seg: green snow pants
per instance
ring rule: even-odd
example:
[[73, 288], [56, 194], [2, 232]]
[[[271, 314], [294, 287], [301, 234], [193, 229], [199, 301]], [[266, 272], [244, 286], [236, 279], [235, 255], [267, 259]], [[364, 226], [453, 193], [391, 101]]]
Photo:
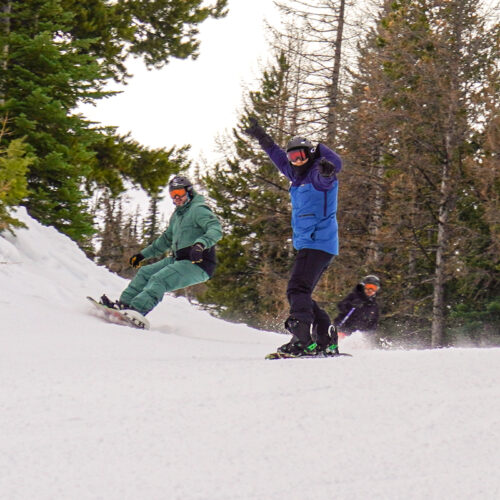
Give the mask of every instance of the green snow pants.
[[167, 257], [156, 263], [141, 267], [136, 275], [122, 293], [120, 297], [120, 301], [132, 307], [144, 315], [151, 311], [162, 299], [165, 293], [203, 282], [208, 280], [210, 276], [200, 267], [188, 260], [176, 260], [172, 257]]

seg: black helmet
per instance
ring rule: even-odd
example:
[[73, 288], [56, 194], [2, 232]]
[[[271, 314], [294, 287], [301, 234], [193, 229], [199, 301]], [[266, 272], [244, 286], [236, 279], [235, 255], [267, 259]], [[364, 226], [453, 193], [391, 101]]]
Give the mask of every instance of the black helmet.
[[313, 144], [308, 139], [298, 136], [294, 136], [288, 143], [286, 149], [287, 152], [294, 149], [298, 149], [302, 148], [306, 149], [310, 151], [313, 149]]
[[172, 179], [170, 180], [169, 185], [169, 191], [175, 190], [176, 189], [180, 189], [185, 188], [188, 193], [191, 197], [193, 190], [193, 186], [191, 182], [187, 177], [179, 175], [177, 175]]
[[367, 275], [362, 279], [361, 284], [365, 285], [367, 284], [371, 284], [376, 285], [379, 289], [381, 285], [380, 283], [380, 279], [377, 276], [373, 275]]

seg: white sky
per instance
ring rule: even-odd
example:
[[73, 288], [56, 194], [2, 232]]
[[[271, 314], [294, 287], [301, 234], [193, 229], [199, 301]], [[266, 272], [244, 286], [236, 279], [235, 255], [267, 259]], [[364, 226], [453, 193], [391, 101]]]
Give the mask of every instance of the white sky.
[[272, 0], [229, 0], [229, 14], [225, 18], [218, 20], [209, 19], [200, 25], [200, 54], [197, 60], [173, 60], [164, 69], [147, 71], [141, 60], [130, 60], [129, 71], [135, 75], [123, 89], [123, 93], [109, 99], [99, 101], [96, 107], [84, 106], [79, 110], [89, 118], [106, 125], [116, 125], [120, 134], [131, 132], [134, 139], [149, 147], [167, 147], [191, 144], [193, 161], [200, 160], [200, 155], [209, 160], [213, 157], [211, 149], [216, 135], [231, 129], [236, 123], [243, 93], [243, 85], [250, 83], [260, 76], [259, 60], [266, 60], [267, 46], [265, 39], [264, 19], [277, 20], [277, 14]]
[[128, 282], [91, 262], [72, 240], [28, 217], [24, 208], [19, 213], [28, 228], [0, 235], [0, 498], [7, 500], [311, 500], [452, 500], [496, 500], [500, 498], [500, 396], [500, 348], [473, 348], [425, 350], [370, 350], [357, 333], [340, 342], [341, 351], [353, 353], [353, 357], [267, 361], [264, 356], [290, 337], [221, 321], [169, 294], [150, 314], [151, 330], [146, 332], [107, 323], [93, 316], [85, 295], [116, 297]]

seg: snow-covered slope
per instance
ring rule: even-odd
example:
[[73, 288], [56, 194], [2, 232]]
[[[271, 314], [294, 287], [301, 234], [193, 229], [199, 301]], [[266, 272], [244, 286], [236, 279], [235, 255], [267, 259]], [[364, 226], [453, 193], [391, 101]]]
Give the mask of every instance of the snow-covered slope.
[[237, 500], [258, 499], [500, 499], [500, 481], [498, 471], [500, 440], [500, 349], [453, 349], [434, 351], [376, 351], [363, 348], [362, 338], [349, 337], [342, 347], [354, 354], [353, 358], [264, 361], [263, 356], [287, 338], [220, 321], [191, 306], [186, 300], [167, 297], [149, 316], [153, 330], [144, 332], [105, 323], [92, 315], [84, 296], [118, 295], [127, 282], [90, 262], [74, 243], [51, 228], [41, 226], [21, 211], [19, 216], [29, 227], [0, 237], [0, 499], [98, 499]]

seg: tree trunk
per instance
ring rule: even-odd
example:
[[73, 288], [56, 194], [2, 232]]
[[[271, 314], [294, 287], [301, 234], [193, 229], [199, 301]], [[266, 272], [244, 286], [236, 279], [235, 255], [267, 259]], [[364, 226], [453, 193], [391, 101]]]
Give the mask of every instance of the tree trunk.
[[446, 141], [447, 157], [443, 164], [441, 181], [439, 213], [438, 216], [437, 241], [433, 298], [433, 308], [431, 334], [431, 344], [433, 348], [442, 347], [444, 339], [445, 308], [444, 291], [446, 278], [445, 265], [445, 255], [448, 242], [448, 222], [451, 202], [450, 197], [451, 192], [450, 185], [451, 180], [450, 175], [452, 153], [451, 138], [449, 132], [446, 137]]
[[341, 0], [340, 3], [337, 30], [337, 34], [335, 44], [335, 49], [334, 62], [331, 81], [328, 92], [329, 97], [327, 119], [327, 135], [326, 140], [327, 144], [334, 147], [337, 129], [337, 119], [338, 107], [339, 89], [340, 67], [341, 64], [343, 33], [345, 17], [345, 0]]
[[375, 168], [373, 186], [373, 198], [370, 202], [372, 209], [370, 213], [370, 220], [368, 226], [368, 235], [369, 239], [368, 243], [367, 262], [368, 266], [373, 267], [380, 261], [380, 252], [379, 235], [382, 222], [383, 193], [381, 187], [383, 183], [384, 168], [381, 157]]

